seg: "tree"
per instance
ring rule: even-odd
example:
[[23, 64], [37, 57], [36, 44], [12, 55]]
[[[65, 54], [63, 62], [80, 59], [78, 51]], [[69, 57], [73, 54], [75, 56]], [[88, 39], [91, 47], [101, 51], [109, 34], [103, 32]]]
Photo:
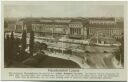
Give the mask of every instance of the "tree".
[[30, 45], [29, 43], [30, 51], [30, 55], [33, 56], [34, 46], [34, 32], [32, 30], [30, 33]]
[[18, 38], [16, 38], [15, 41], [15, 55], [14, 59], [15, 61], [19, 61], [22, 59], [21, 55], [23, 54], [20, 54], [21, 51], [19, 46], [21, 42], [22, 41]]
[[8, 42], [8, 55], [9, 65], [11, 65], [13, 63], [15, 50], [14, 47], [15, 42], [14, 41], [14, 34], [12, 30], [11, 35], [11, 36]]
[[124, 65], [124, 37], [122, 37], [122, 38], [118, 40], [121, 44], [121, 45], [117, 51], [115, 52], [114, 53], [117, 60], [123, 65]]
[[20, 46], [19, 48], [21, 41], [19, 38], [14, 38], [14, 34], [15, 33], [11, 32], [11, 36], [9, 38], [9, 35], [6, 36], [4, 40], [4, 57], [5, 61], [4, 59], [5, 63], [5, 67], [9, 67], [16, 64], [14, 63], [20, 61], [21, 61], [26, 58], [23, 53], [19, 53], [23, 50], [20, 50]]
[[122, 37], [120, 43], [121, 41], [121, 46], [119, 47], [120, 53], [120, 61], [123, 66], [124, 64], [124, 37]]
[[10, 50], [9, 46], [10, 48], [9, 38], [10, 40], [9, 35], [6, 36], [3, 37], [5, 37], [4, 40], [4, 59], [5, 67], [9, 65], [9, 59], [10, 51], [9, 48]]
[[14, 34], [12, 30], [10, 39], [13, 41], [14, 41]]
[[67, 51], [68, 54], [72, 55], [72, 51], [73, 50], [69, 49]]
[[26, 31], [24, 29], [22, 36], [22, 49], [23, 55], [25, 53], [26, 45]]
[[43, 43], [41, 43], [39, 47], [40, 51], [42, 50], [46, 50], [47, 48], [47, 44]]

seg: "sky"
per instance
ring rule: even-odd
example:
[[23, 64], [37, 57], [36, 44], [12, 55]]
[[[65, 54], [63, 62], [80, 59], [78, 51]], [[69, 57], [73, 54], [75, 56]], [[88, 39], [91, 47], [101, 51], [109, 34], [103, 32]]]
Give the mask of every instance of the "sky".
[[4, 17], [123, 17], [124, 7], [121, 5], [112, 5], [106, 4], [108, 5], [104, 4], [87, 4], [84, 2], [38, 2], [34, 3], [33, 1], [33, 3], [29, 2], [25, 2], [19, 3], [21, 2], [16, 3], [16, 2], [11, 3], [7, 2], [9, 3], [4, 4], [3, 11], [4, 9]]

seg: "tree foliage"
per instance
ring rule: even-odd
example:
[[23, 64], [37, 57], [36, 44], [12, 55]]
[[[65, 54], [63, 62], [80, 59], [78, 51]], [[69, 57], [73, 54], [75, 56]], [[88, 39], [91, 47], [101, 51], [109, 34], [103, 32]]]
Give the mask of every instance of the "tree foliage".
[[[9, 67], [13, 65], [15, 64], [13, 63], [20, 62], [21, 62], [29, 57], [28, 53], [27, 53], [24, 51], [22, 51], [26, 49], [25, 48], [26, 42], [21, 42], [23, 41], [23, 37], [25, 41], [25, 38], [23, 36], [22, 39], [18, 38], [16, 38], [15, 39], [14, 34], [15, 33], [11, 32], [11, 35], [6, 35], [5, 33], [4, 40], [4, 59], [5, 67]], [[23, 35], [25, 36], [24, 33]]]
[[124, 65], [124, 37], [122, 37], [122, 38], [118, 40], [121, 44], [121, 45], [118, 50], [114, 53], [116, 58], [119, 62], [121, 62], [122, 65]]
[[34, 32], [32, 30], [30, 33], [30, 45], [29, 43], [30, 51], [30, 55], [33, 56], [34, 46]]
[[22, 38], [22, 42], [21, 40], [22, 44], [22, 52], [25, 53], [26, 45], [26, 31], [23, 31]]

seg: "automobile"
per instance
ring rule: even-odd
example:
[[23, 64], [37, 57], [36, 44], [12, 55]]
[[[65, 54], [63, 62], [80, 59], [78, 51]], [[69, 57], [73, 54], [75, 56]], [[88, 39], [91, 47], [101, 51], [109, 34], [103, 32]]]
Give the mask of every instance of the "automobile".
[[104, 51], [104, 53], [109, 53], [106, 51]]
[[85, 53], [90, 53], [90, 51], [85, 51]]

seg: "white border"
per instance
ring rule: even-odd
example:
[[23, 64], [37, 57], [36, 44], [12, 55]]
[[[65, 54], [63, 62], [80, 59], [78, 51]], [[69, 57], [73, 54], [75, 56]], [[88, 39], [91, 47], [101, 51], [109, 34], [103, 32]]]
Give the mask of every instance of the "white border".
[[[128, 11], [127, 10], [128, 9], [127, 6], [126, 6], [126, 9], [125, 10], [126, 10], [125, 12], [125, 26], [124, 26], [124, 31], [126, 31], [126, 32], [124, 32], [125, 38], [124, 39], [125, 39], [125, 43], [128, 44], [127, 41], [128, 40], [127, 36], [128, 36], [128, 33], [127, 32], [128, 32], [128, 28], [125, 28], [128, 27], [127, 22], [128, 22], [126, 17], [127, 17]], [[0, 37], [0, 43], [2, 43], [0, 44], [0, 48], [1, 48], [0, 50], [4, 48], [2, 46], [3, 45], [3, 39], [2, 38], [4, 37], [2, 36], [3, 35], [3, 29], [2, 28], [0, 29], [1, 32], [0, 32], [1, 37]], [[128, 62], [126, 60], [127, 57], [126, 56], [128, 54], [128, 51], [127, 51], [127, 45], [124, 46], [125, 48], [124, 48], [125, 49], [125, 54], [126, 54], [125, 56], [125, 62]], [[4, 1], [23, 1], [23, 0], [4, 0]], [[111, 71], [121, 71], [116, 69], [112, 70]], [[36, 1], [36, 0], [26, 0], [26, 1]], [[13, 69], [11, 69], [9, 68], [10, 71], [12, 70], [15, 71], [14, 67]], [[55, 0], [47, 0], [47, 1], [55, 1]], [[69, 1], [69, 0], [62, 0], [62, 1]], [[105, 0], [105, 1], [112, 1], [112, 0]], [[91, 0], [91, 1], [97, 1], [97, 0]], [[3, 16], [1, 16], [1, 21]], [[127, 65], [125, 65], [125, 68], [127, 67]], [[127, 5], [127, 2], [124, 4]], [[126, 70], [123, 71], [126, 73]], [[38, 1], [42, 1], [42, 0], [38, 0]], [[70, 0], [70, 1], [74, 1], [74, 0]], [[75, 1], [79, 1], [79, 0], [75, 0]], [[120, 0], [116, 0], [116, 1], [120, 1]], [[100, 71], [99, 69], [95, 69]], [[26, 71], [30, 70], [31, 68]], [[46, 1], [46, 0], [43, 0], [43, 1]], [[81, 1], [84, 1], [84, 0], [81, 0]], [[90, 0], [87, 0], [87, 1], [90, 1]], [[123, 0], [123, 1], [126, 1], [126, 0]], [[3, 52], [1, 51], [0, 52], [2, 52], [3, 55]], [[8, 67], [6, 71], [8, 70]], [[20, 69], [17, 70], [20, 71]], [[23, 69], [23, 70], [26, 70], [26, 69]], [[102, 71], [105, 71], [106, 69]], [[57, 2], [58, 0], [56, 0]], [[107, 2], [108, 4], [109, 2]], [[36, 70], [36, 69], [33, 69]], [[1, 5], [1, 3], [0, 4]], [[110, 69], [109, 70], [110, 71]], [[97, 3], [98, 3], [98, 2]], [[104, 3], [104, 2], [103, 2]], [[118, 2], [117, 2], [118, 3]], [[120, 3], [120, 2], [119, 2]], [[2, 22], [2, 21], [1, 22]], [[1, 25], [2, 26], [2, 25]], [[1, 56], [1, 55], [0, 55]], [[3, 59], [3, 58], [2, 58]], [[1, 63], [1, 62], [0, 62]], [[14, 70], [13, 70], [14, 69]], [[3, 76], [3, 75], [2, 76]]]

